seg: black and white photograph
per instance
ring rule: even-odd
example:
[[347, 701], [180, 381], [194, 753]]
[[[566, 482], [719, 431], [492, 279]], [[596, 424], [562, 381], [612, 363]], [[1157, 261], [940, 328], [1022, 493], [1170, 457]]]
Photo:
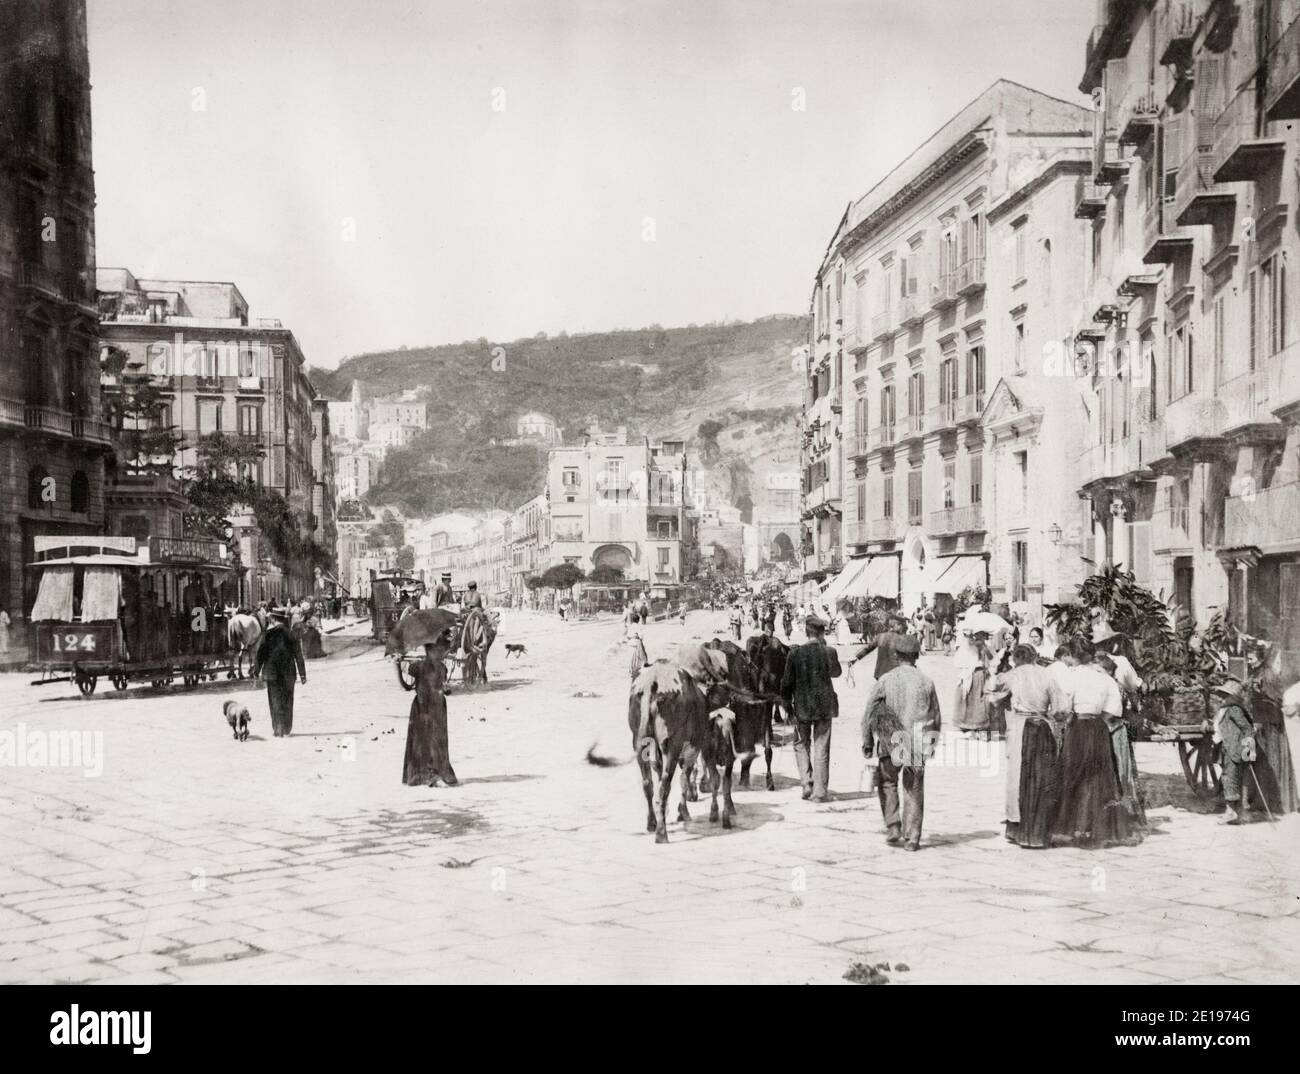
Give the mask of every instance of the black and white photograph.
[[[183, 985], [786, 985], [953, 986], [925, 1002], [954, 1009], [983, 985], [1212, 987], [1213, 1018], [1179, 1015], [1185, 989], [1093, 1021], [1095, 1045], [1249, 1051], [1253, 1025], [1241, 988], [1300, 982], [1300, 0], [0, 0], [0, 984], [73, 988], [36, 1035], [52, 1047], [109, 1044], [147, 1053], [150, 1021], [100, 1016]], [[1049, 990], [985, 1014], [1008, 1031], [1070, 1005]]]

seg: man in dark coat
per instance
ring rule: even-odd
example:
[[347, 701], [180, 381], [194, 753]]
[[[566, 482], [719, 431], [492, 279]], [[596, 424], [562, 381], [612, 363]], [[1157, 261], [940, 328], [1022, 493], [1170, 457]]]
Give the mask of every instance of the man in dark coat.
[[826, 621], [810, 615], [804, 624], [809, 641], [792, 649], [787, 658], [780, 691], [794, 719], [796, 732], [794, 750], [803, 789], [803, 798], [821, 802], [828, 801], [829, 762], [832, 719], [838, 715], [838, 700], [832, 680], [842, 674], [836, 651], [825, 644]]
[[295, 684], [295, 668], [302, 685], [307, 681], [304, 659], [300, 641], [287, 624], [288, 615], [286, 611], [276, 610], [270, 627], [262, 636], [257, 652], [253, 674], [256, 679], [265, 677], [273, 731], [276, 737], [286, 737], [292, 733]]
[[849, 668], [875, 650], [876, 660], [874, 678], [877, 680], [897, 666], [896, 647], [898, 640], [906, 635], [906, 619], [895, 613], [889, 616], [886, 629], [874, 637], [849, 660]]

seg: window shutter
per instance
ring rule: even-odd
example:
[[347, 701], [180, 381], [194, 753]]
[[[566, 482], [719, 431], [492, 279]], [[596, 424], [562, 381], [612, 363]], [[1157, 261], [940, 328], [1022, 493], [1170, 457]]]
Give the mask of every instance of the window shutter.
[[[1197, 115], [1196, 122], [1196, 149], [1198, 153], [1210, 153], [1214, 148], [1216, 123], [1224, 107], [1224, 95], [1220, 72], [1221, 58], [1211, 55], [1203, 55], [1196, 62], [1195, 82]], [[1202, 178], [1209, 183], [1213, 182], [1212, 174], [1202, 173]]]
[[1130, 524], [1131, 545], [1133, 562], [1130, 566], [1134, 573], [1136, 582], [1147, 587], [1151, 581], [1151, 538], [1149, 522], [1135, 522]]
[[1163, 130], [1163, 144], [1162, 163], [1163, 179], [1161, 193], [1163, 200], [1172, 199], [1176, 192], [1177, 171], [1184, 154], [1184, 139], [1185, 115], [1180, 113], [1169, 118]]

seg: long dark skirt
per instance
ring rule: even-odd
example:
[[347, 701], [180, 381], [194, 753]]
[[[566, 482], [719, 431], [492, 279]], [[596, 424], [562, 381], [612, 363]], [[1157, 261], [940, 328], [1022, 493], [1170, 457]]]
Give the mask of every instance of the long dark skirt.
[[1269, 812], [1276, 815], [1300, 810], [1300, 796], [1297, 792], [1296, 776], [1289, 742], [1283, 725], [1256, 721], [1257, 759], [1252, 766], [1254, 777], [1248, 772], [1242, 777], [1246, 800], [1252, 808], [1261, 809], [1266, 806]]
[[1075, 716], [1066, 730], [1061, 753], [1061, 790], [1059, 807], [1052, 828], [1052, 842], [1089, 848], [1141, 842], [1141, 831], [1133, 826], [1121, 800], [1121, 792], [1109, 727], [1104, 716], [1085, 714]]
[[288, 736], [292, 733], [295, 684], [295, 679], [291, 677], [281, 679], [269, 676], [265, 676], [273, 734], [277, 737]]
[[1120, 789], [1120, 802], [1130, 832], [1145, 832], [1148, 824], [1138, 782], [1138, 775], [1135, 756], [1127, 722], [1121, 720], [1111, 727], [1112, 751], [1115, 759], [1117, 776]]
[[959, 687], [956, 695], [955, 708], [955, 724], [959, 730], [987, 730], [989, 726], [989, 716], [988, 705], [982, 693], [987, 676], [985, 669], [981, 667], [975, 669], [971, 674], [969, 689], [963, 692]]
[[1019, 799], [1020, 821], [1016, 840], [1022, 847], [1043, 848], [1050, 846], [1052, 823], [1058, 809], [1061, 779], [1057, 741], [1048, 720], [1032, 716], [1025, 720], [1019, 784]]
[[403, 773], [403, 783], [407, 785], [435, 785], [440, 779], [448, 785], [456, 785], [458, 781], [450, 762], [446, 703], [445, 696], [440, 691], [427, 694], [423, 700], [418, 695], [413, 699], [409, 717]]

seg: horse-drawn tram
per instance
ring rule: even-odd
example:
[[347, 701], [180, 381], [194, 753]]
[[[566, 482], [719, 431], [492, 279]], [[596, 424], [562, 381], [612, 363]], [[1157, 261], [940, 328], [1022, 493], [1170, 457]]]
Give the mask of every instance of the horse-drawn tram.
[[72, 680], [84, 696], [93, 693], [101, 676], [123, 691], [131, 681], [147, 681], [155, 687], [169, 685], [178, 673], [187, 687], [232, 668], [225, 607], [236, 603], [236, 579], [220, 542], [152, 537], [144, 547], [129, 537], [35, 537], [36, 561], [28, 566], [39, 575], [36, 599], [30, 615], [34, 659], [28, 669], [41, 673], [34, 685]]

